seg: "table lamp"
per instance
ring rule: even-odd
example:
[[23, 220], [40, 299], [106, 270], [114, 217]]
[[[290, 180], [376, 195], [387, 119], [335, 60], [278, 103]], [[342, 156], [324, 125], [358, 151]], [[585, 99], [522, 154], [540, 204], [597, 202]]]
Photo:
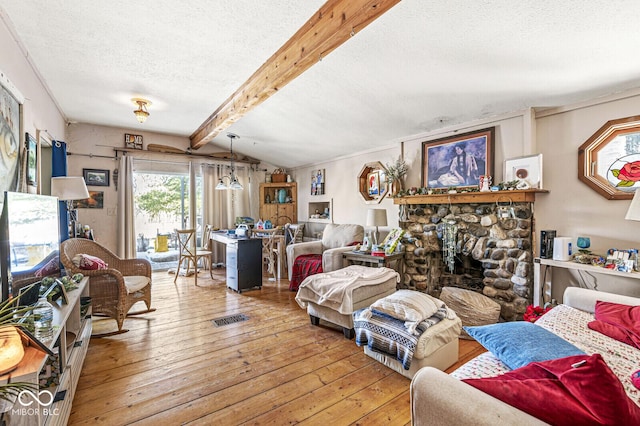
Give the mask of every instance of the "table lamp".
[[86, 199], [90, 197], [83, 177], [51, 177], [51, 195], [57, 197], [61, 201], [65, 201], [69, 222], [73, 226], [74, 234], [75, 237], [75, 228], [77, 220], [77, 211], [73, 207], [73, 200], [79, 200]]
[[379, 234], [378, 227], [381, 226], [387, 226], [387, 213], [386, 209], [369, 209], [367, 215], [366, 226], [375, 227], [375, 233], [373, 234], [374, 240], [374, 245], [378, 245], [378, 238]]

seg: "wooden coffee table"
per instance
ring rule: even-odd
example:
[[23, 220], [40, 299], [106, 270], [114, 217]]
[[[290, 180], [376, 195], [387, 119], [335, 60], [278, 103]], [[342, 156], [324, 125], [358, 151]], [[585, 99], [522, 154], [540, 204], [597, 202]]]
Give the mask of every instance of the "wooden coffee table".
[[372, 267], [388, 267], [394, 269], [402, 276], [403, 261], [404, 257], [404, 252], [399, 252], [383, 256], [376, 256], [364, 253], [352, 251], [343, 252], [343, 259], [350, 265], [362, 265]]

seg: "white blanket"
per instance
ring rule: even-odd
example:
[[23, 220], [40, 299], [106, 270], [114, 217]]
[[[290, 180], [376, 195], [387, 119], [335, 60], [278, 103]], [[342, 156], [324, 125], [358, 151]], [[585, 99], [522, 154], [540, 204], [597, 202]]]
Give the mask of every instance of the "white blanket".
[[345, 268], [330, 272], [317, 274], [307, 277], [300, 285], [296, 297], [296, 301], [304, 310], [309, 302], [328, 307], [342, 314], [351, 314], [353, 310], [353, 302], [352, 295], [354, 290], [359, 287], [380, 284], [394, 278], [398, 283], [401, 277], [395, 270], [388, 268], [375, 268], [358, 265], [352, 265]]

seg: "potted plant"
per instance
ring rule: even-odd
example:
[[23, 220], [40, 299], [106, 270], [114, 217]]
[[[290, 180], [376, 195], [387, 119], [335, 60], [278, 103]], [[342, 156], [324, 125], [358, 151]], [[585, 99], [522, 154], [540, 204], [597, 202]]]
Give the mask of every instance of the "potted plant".
[[[0, 349], [2, 356], [0, 356], [0, 370], [2, 374], [6, 373], [14, 369], [20, 362], [24, 354], [24, 350], [21, 336], [17, 329], [25, 325], [16, 322], [16, 319], [32, 310], [32, 306], [19, 306], [19, 299], [8, 299], [0, 303]], [[13, 405], [20, 392], [27, 390], [36, 390], [35, 384], [24, 382], [14, 382], [10, 383], [0, 384], [0, 414], [8, 411]]]
[[400, 155], [398, 159], [391, 163], [385, 165], [386, 169], [385, 178], [386, 182], [390, 189], [389, 192], [390, 196], [393, 197], [397, 196], [397, 194], [403, 190], [403, 184], [402, 180], [406, 175], [408, 171], [408, 167], [404, 159]]

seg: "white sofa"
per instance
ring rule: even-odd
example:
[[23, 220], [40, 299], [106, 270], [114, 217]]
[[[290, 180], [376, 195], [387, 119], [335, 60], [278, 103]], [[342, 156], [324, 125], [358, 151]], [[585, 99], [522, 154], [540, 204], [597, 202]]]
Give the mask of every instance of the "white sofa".
[[[490, 352], [486, 352], [470, 361], [449, 375], [431, 367], [424, 367], [416, 373], [411, 384], [411, 406], [412, 424], [416, 426], [425, 425], [540, 425], [545, 423], [459, 380], [461, 379], [493, 376], [510, 370]], [[573, 287], [568, 287], [564, 293], [563, 304], [541, 317], [536, 323], [563, 338], [588, 354], [600, 353], [608, 365], [621, 381], [627, 394], [636, 404], [640, 406], [640, 391], [633, 386], [630, 379], [631, 374], [640, 368], [640, 350], [624, 344], [587, 328], [585, 324], [592, 319], [596, 301], [598, 300], [636, 306], [640, 305], [640, 298], [631, 297]]]
[[343, 262], [342, 253], [353, 249], [349, 244], [356, 242], [362, 242], [364, 238], [364, 230], [363, 226], [355, 224], [329, 224], [324, 228], [322, 240], [291, 244], [286, 248], [286, 252], [289, 280], [291, 280], [295, 260], [298, 256], [306, 254], [322, 254], [322, 262], [323, 272], [329, 272], [334, 271], [343, 267]]

